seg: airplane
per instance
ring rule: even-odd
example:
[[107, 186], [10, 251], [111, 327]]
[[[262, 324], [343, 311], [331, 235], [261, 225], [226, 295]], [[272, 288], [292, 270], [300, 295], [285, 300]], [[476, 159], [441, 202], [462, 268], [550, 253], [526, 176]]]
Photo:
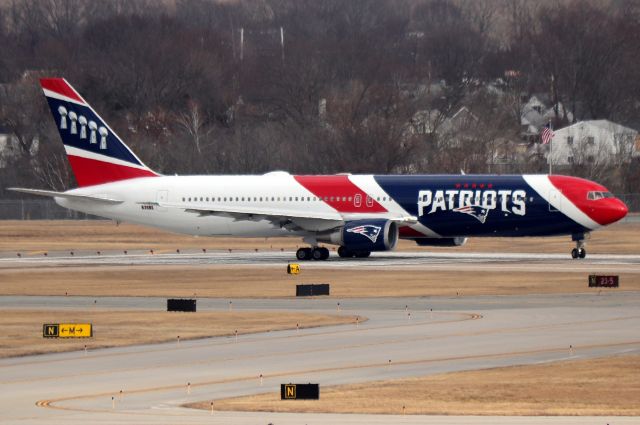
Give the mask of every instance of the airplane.
[[177, 176], [162, 175], [148, 168], [64, 78], [42, 78], [40, 82], [62, 140], [69, 161], [79, 187], [62, 192], [11, 187], [14, 191], [51, 197], [62, 207], [122, 222], [130, 222], [179, 233], [203, 236], [268, 237], [290, 236], [300, 237], [310, 246], [297, 249], [297, 260], [327, 260], [330, 251], [320, 244], [338, 245], [337, 254], [345, 258], [366, 258], [373, 252], [394, 250], [399, 239], [413, 240], [419, 246], [461, 246], [471, 237], [513, 237], [570, 235], [576, 246], [570, 251], [573, 259], [586, 258], [585, 237], [592, 231], [622, 219], [628, 212], [627, 206], [600, 184], [580, 178], [558, 175], [294, 175], [282, 171], [269, 172], [263, 175], [211, 175]]

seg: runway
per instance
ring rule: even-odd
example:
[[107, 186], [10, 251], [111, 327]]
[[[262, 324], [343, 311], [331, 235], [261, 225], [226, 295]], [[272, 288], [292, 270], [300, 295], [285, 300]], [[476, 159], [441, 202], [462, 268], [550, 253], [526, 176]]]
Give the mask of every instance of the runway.
[[[329, 261], [307, 261], [302, 263], [305, 268], [356, 268], [366, 270], [395, 267], [404, 269], [514, 271], [545, 272], [551, 269], [558, 271], [619, 272], [640, 273], [640, 255], [625, 255], [591, 254], [584, 260], [572, 260], [566, 254], [506, 253], [396, 252], [372, 253], [371, 257], [364, 259], [341, 259], [333, 252]], [[266, 251], [213, 251], [205, 252], [185, 251], [180, 253], [135, 251], [125, 254], [121, 252], [74, 252], [73, 256], [67, 251], [54, 252], [31, 252], [17, 257], [15, 253], [0, 253], [0, 268], [106, 266], [221, 265], [251, 267], [281, 267], [288, 262], [296, 262], [294, 252]]]
[[[0, 360], [0, 380], [2, 423], [13, 424], [134, 423], [239, 424], [322, 424], [331, 423], [364, 424], [400, 423], [411, 424], [530, 424], [535, 423], [570, 424], [637, 423], [637, 418], [534, 417], [526, 418], [343, 415], [210, 412], [179, 407], [184, 403], [217, 399], [241, 395], [277, 391], [281, 382], [319, 382], [322, 387], [349, 383], [391, 379], [473, 369], [576, 359], [640, 352], [640, 314], [637, 310], [640, 292], [609, 292], [605, 294], [505, 296], [349, 299], [342, 302], [340, 314], [356, 314], [368, 317], [369, 321], [358, 326], [350, 325], [240, 336], [237, 341], [229, 337], [132, 347], [7, 359]], [[247, 299], [234, 301], [234, 310], [292, 310], [337, 313], [334, 299]], [[34, 309], [71, 308], [72, 304], [90, 303], [93, 298], [71, 297], [0, 297], [0, 308], [20, 307]], [[99, 299], [100, 308], [160, 309], [165, 300], [160, 298], [112, 298]], [[199, 310], [226, 309], [227, 300], [203, 299], [198, 301]], [[265, 379], [260, 386], [259, 374]]]

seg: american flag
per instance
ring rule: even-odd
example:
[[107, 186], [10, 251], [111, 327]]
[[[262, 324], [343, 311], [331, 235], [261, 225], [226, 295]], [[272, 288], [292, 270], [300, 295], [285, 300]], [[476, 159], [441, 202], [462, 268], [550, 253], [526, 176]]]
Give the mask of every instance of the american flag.
[[546, 144], [550, 143], [550, 142], [554, 136], [554, 132], [551, 128], [551, 124], [549, 123], [542, 128], [541, 134], [542, 144]]

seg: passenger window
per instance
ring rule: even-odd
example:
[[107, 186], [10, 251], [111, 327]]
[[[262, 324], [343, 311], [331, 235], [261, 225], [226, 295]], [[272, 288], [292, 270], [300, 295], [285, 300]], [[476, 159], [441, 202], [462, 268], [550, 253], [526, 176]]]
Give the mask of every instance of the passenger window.
[[183, 202], [185, 202], [185, 198], [183, 196], [182, 201]]

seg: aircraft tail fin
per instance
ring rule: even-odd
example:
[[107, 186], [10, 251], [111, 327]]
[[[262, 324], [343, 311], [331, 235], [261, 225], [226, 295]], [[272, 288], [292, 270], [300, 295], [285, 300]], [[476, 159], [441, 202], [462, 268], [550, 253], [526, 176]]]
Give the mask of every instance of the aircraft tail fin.
[[42, 78], [40, 82], [58, 129], [74, 174], [80, 187], [88, 186], [141, 177], [151, 177], [159, 175], [146, 166], [64, 78]]

